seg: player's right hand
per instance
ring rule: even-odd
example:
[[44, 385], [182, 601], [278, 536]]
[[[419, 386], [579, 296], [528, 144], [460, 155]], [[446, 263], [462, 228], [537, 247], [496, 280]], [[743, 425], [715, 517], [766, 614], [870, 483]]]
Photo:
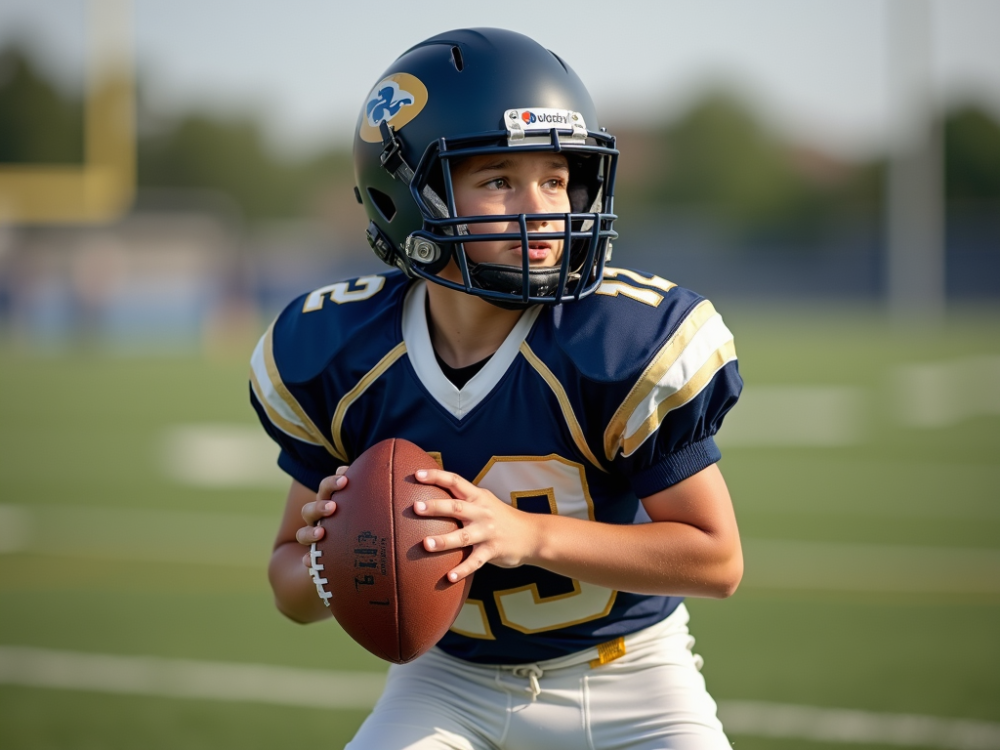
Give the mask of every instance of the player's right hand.
[[305, 546], [309, 546], [314, 542], [324, 537], [325, 531], [318, 523], [322, 518], [331, 516], [336, 510], [336, 503], [332, 498], [336, 492], [342, 490], [346, 487], [348, 480], [346, 476], [347, 466], [340, 466], [334, 475], [328, 476], [322, 480], [315, 500], [302, 506], [302, 518], [306, 525], [296, 531], [296, 541]]

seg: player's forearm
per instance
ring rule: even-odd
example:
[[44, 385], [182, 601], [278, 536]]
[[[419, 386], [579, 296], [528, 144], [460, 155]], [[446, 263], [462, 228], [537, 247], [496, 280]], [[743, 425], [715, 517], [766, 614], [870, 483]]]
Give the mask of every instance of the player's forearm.
[[271, 586], [274, 593], [276, 606], [280, 612], [293, 621], [301, 623], [315, 622], [329, 617], [331, 613], [317, 594], [316, 588], [303, 563], [302, 557], [306, 548], [297, 543], [287, 543], [279, 546], [274, 550], [269, 564], [268, 575]]
[[538, 541], [534, 554], [523, 563], [539, 566], [568, 577], [614, 589], [637, 593], [725, 598], [734, 592], [742, 576], [743, 562], [738, 535], [733, 529], [707, 531], [684, 523], [665, 521], [636, 525], [612, 525], [559, 516], [538, 516]]

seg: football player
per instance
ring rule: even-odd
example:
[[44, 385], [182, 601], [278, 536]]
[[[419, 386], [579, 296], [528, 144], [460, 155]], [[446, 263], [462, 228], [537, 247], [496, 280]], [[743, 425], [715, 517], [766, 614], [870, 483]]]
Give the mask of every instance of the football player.
[[729, 748], [693, 652], [683, 596], [727, 597], [743, 575], [737, 524], [713, 437], [741, 390], [732, 336], [709, 301], [656, 275], [606, 265], [615, 239], [613, 197], [618, 151], [598, 119], [588, 91], [564, 60], [523, 35], [497, 29], [465, 29], [440, 34], [405, 51], [374, 83], [355, 132], [356, 195], [370, 218], [366, 235], [374, 251], [393, 270], [326, 285], [292, 302], [265, 333], [252, 357], [252, 400], [266, 431], [281, 445], [279, 464], [293, 479], [269, 571], [278, 609], [298, 623], [329, 616], [307, 570], [306, 548], [324, 533], [315, 521], [336, 514], [336, 493], [347, 485], [344, 467], [377, 441], [398, 436], [440, 455], [442, 469], [417, 473], [420, 481], [445, 487], [456, 499], [416, 504], [416, 514], [458, 518], [461, 530], [424, 539], [427, 551], [469, 548], [468, 557], [448, 575], [455, 582], [475, 573], [471, 593], [454, 625], [434, 649], [409, 664], [390, 667], [386, 691], [350, 746], [356, 749]]

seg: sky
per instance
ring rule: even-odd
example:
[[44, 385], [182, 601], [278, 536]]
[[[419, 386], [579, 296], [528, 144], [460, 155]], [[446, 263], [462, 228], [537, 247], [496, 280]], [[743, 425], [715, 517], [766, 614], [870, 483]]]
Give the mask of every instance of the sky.
[[[505, 4], [466, 0], [385, 0], [350, 3], [327, 0], [92, 0], [131, 14], [134, 51], [147, 103], [154, 112], [169, 113], [195, 108], [260, 115], [275, 146], [291, 154], [350, 140], [357, 113], [369, 90], [397, 55], [413, 44], [443, 30], [465, 26], [502, 26], [530, 35], [565, 59], [589, 86], [602, 120], [610, 125], [648, 125], [678, 117], [709, 89], [722, 87], [738, 93], [767, 125], [786, 137], [848, 157], [864, 158], [885, 149], [908, 118], [902, 82], [910, 81], [890, 53], [917, 0], [617, 0]], [[928, 0], [930, 37], [909, 59], [922, 64], [931, 98], [938, 108], [977, 100], [1000, 117], [1000, 0]], [[86, 51], [87, 0], [0, 0], [0, 45], [14, 37], [28, 39], [35, 56], [68, 88], [79, 90]]]

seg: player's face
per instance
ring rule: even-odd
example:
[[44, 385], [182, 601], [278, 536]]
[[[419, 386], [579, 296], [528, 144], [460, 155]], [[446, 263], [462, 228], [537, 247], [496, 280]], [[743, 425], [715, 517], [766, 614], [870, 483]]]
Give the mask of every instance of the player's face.
[[[567, 191], [569, 170], [566, 158], [559, 154], [539, 152], [496, 154], [472, 157], [461, 162], [454, 168], [452, 178], [458, 216], [554, 213], [566, 213], [571, 210]], [[465, 246], [470, 261], [521, 266], [523, 249], [520, 240], [508, 241], [466, 241]], [[528, 250], [530, 266], [539, 267], [556, 266], [562, 256], [563, 240], [544, 240], [529, 240]], [[518, 222], [472, 223], [468, 225], [470, 234], [519, 232]], [[564, 228], [564, 221], [537, 220], [527, 222], [528, 232], [561, 232]]]

